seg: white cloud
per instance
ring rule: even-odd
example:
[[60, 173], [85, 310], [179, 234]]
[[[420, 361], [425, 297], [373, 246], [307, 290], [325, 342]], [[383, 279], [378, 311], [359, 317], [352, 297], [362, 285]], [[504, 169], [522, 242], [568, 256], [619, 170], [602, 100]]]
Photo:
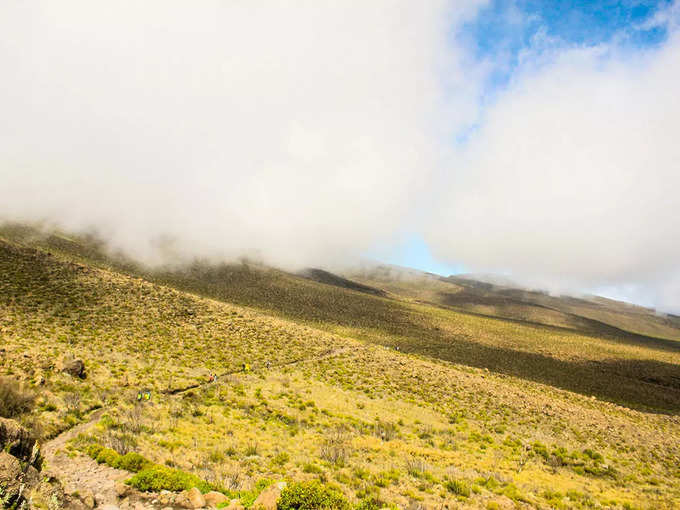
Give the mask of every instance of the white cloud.
[[[18, 218], [51, 218], [70, 228], [97, 227], [106, 232], [114, 246], [151, 261], [157, 256], [153, 240], [159, 236], [172, 237], [180, 254], [219, 257], [256, 253], [278, 264], [305, 264], [356, 255], [403, 228], [437, 164], [440, 132], [436, 119], [447, 105], [453, 124], [475, 113], [461, 51], [446, 46], [446, 30], [474, 12], [475, 1], [460, 2], [452, 8], [441, 1], [424, 4], [402, 0], [367, 2], [210, 2], [151, 1], [87, 2], [3, 2], [0, 8], [0, 112], [0, 215]], [[443, 103], [441, 72], [456, 93]]]
[[436, 255], [484, 271], [510, 271], [513, 275], [560, 289], [585, 289], [603, 286], [645, 290], [647, 301], [665, 309], [680, 310], [680, 204], [677, 191], [680, 187], [680, 94], [680, 34], [676, 32], [658, 49], [633, 53], [610, 47], [556, 49], [536, 60], [527, 58], [510, 86], [485, 113], [479, 129], [463, 152], [439, 204], [428, 238]]

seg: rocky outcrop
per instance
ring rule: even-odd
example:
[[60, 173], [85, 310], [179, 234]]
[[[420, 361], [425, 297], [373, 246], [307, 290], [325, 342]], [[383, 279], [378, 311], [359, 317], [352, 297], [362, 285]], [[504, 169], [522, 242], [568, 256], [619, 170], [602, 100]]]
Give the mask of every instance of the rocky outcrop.
[[29, 491], [40, 483], [40, 475], [39, 470], [41, 466], [40, 451], [37, 443], [27, 430], [14, 421], [9, 419], [0, 418], [0, 484], [2, 505], [6, 507], [19, 507], [24, 500]]

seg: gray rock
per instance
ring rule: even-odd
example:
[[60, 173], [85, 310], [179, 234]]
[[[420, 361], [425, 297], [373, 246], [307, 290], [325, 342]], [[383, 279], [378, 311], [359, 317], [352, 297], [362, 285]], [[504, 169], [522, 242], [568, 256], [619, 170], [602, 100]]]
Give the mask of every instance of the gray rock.
[[66, 373], [69, 375], [83, 379], [86, 377], [85, 371], [85, 367], [84, 362], [80, 359], [76, 359], [71, 357], [65, 356], [60, 361], [57, 366], [57, 369], [61, 372]]

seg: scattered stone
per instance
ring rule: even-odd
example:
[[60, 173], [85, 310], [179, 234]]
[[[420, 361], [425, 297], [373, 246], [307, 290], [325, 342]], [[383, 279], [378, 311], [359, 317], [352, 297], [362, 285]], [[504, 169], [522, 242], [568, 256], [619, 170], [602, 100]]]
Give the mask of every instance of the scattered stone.
[[226, 510], [245, 510], [245, 508], [239, 499], [232, 499], [230, 503], [225, 509]]
[[114, 489], [117, 495], [122, 498], [123, 497], [127, 494], [129, 490], [129, 486], [124, 483], [120, 481], [117, 481], [114, 485]]
[[84, 362], [80, 359], [76, 359], [72, 357], [64, 356], [57, 365], [57, 369], [61, 372], [66, 373], [69, 375], [82, 379], [86, 378]]
[[252, 510], [277, 510], [277, 503], [282, 491], [285, 486], [285, 482], [281, 482], [273, 485], [263, 491], [254, 502], [252, 506]]
[[83, 502], [87, 507], [91, 509], [94, 508], [96, 503], [95, 496], [92, 491], [86, 489], [81, 492], [80, 493], [80, 497]]
[[200, 490], [195, 487], [187, 491], [183, 491], [178, 494], [175, 499], [175, 504], [184, 508], [191, 509], [196, 509], [204, 507], [206, 503], [205, 499], [201, 493]]
[[211, 491], [204, 495], [206, 505], [213, 508], [217, 508], [218, 504], [223, 503], [230, 500], [222, 493], [215, 491]]
[[99, 493], [95, 494], [94, 499], [97, 507], [98, 506], [102, 506], [106, 504], [113, 504], [113, 502], [109, 499], [108, 501], [107, 499], [103, 494]]
[[167, 506], [174, 504], [175, 496], [172, 492], [166, 490], [162, 490], [158, 497], [159, 504]]

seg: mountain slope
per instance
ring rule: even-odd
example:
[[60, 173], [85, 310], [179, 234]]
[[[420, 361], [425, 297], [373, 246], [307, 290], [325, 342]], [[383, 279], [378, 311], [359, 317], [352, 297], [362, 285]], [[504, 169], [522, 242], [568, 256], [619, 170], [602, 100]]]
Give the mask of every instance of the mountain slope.
[[[375, 499], [404, 508], [455, 506], [486, 508], [492, 502], [504, 507], [566, 508], [615, 507], [672, 508], [679, 495], [680, 424], [674, 387], [640, 381], [641, 362], [667, 364], [670, 377], [678, 364], [677, 354], [551, 328], [471, 315], [399, 299], [387, 299], [308, 280], [272, 270], [254, 267], [146, 274], [147, 278], [111, 269], [118, 263], [90, 253], [86, 246], [57, 249], [57, 241], [19, 241], [0, 239], [0, 332], [4, 353], [0, 360], [0, 374], [26, 381], [39, 396], [36, 407], [18, 418], [46, 436], [86, 419], [87, 410], [101, 406], [106, 410], [98, 424], [68, 446], [74, 451], [92, 442], [134, 450], [157, 463], [172, 466], [234, 489], [249, 489], [262, 478], [317, 479], [338, 488], [353, 502]], [[87, 379], [75, 379], [52, 368], [63, 355], [73, 355], [85, 361]], [[545, 366], [560, 371], [553, 386], [536, 382]], [[591, 397], [590, 388], [595, 389], [640, 411]], [[149, 405], [136, 403], [135, 395], [140, 388], [150, 388], [153, 396]], [[492, 367], [488, 370], [450, 361], [456, 357]], [[205, 384], [213, 372], [228, 373], [215, 384]], [[583, 388], [582, 394], [558, 389], [566, 385]], [[175, 395], [172, 391], [198, 384], [203, 386]], [[252, 373], [239, 372], [243, 361], [252, 365]], [[536, 357], [530, 372], [520, 366]], [[401, 352], [375, 344], [401, 345]], [[565, 376], [584, 380], [561, 383]], [[622, 365], [612, 372], [611, 359]]]

